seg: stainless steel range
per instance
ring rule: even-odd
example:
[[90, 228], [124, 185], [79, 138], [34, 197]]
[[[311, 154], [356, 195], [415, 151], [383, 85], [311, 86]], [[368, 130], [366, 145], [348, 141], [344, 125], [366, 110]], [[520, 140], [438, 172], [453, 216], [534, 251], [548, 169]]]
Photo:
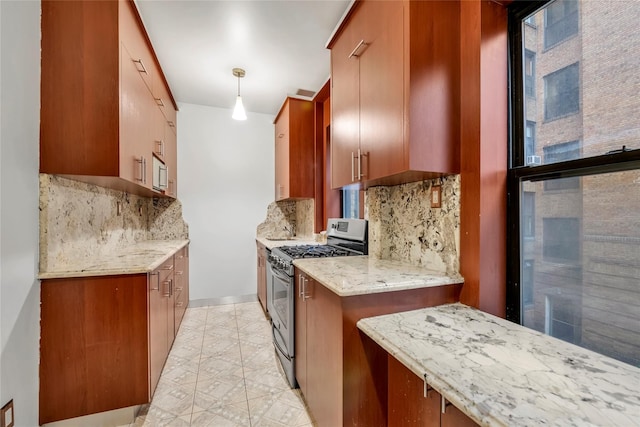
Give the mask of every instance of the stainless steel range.
[[274, 347], [279, 358], [291, 387], [297, 387], [295, 376], [294, 332], [294, 303], [295, 299], [294, 288], [294, 271], [293, 260], [301, 258], [315, 258], [341, 256], [362, 255], [368, 254], [367, 221], [359, 219], [329, 219], [327, 226], [327, 245], [309, 245], [287, 246], [274, 248], [269, 256], [268, 281], [268, 310], [271, 316]]

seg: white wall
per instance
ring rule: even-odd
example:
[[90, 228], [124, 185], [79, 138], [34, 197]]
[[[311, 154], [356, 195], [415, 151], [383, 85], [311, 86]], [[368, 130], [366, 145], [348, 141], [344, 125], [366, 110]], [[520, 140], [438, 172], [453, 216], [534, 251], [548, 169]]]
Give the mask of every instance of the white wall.
[[194, 301], [256, 294], [256, 254], [255, 233], [257, 225], [266, 219], [267, 206], [274, 200], [274, 115], [248, 113], [248, 120], [241, 122], [231, 119], [232, 110], [180, 103], [178, 115], [178, 196], [183, 205], [183, 216], [189, 226], [190, 248], [190, 300]]
[[0, 5], [0, 145], [0, 295], [1, 339], [2, 345], [0, 387], [0, 406], [13, 397], [16, 426], [38, 426], [39, 300], [39, 283], [36, 279], [38, 268], [38, 194], [40, 75], [40, 1], [11, 1], [1, 0]]

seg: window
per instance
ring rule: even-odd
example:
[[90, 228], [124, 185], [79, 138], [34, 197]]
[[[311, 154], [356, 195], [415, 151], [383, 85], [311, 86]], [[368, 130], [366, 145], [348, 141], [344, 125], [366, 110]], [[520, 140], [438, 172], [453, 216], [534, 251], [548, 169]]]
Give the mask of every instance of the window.
[[544, 42], [545, 48], [549, 48], [567, 39], [578, 32], [578, 0], [558, 0], [553, 2], [545, 8], [545, 21]]
[[522, 207], [522, 211], [523, 219], [522, 217], [523, 236], [526, 238], [531, 238], [535, 237], [535, 192], [527, 191], [523, 192]]
[[525, 94], [530, 97], [535, 97], [535, 53], [527, 49], [525, 52], [525, 71], [524, 69], [525, 77]]
[[545, 120], [551, 120], [565, 116], [579, 111], [579, 95], [580, 91], [579, 78], [579, 67], [577, 62], [571, 65], [554, 72], [544, 77], [545, 91]]
[[[640, 366], [640, 236], [640, 122], [637, 118], [640, 104], [634, 85], [638, 80], [638, 62], [640, 55], [640, 33], [636, 30], [640, 17], [640, 1], [615, 2], [615, 14], [613, 2], [582, 0], [579, 4], [575, 2], [513, 2], [509, 7], [510, 83], [511, 92], [509, 169], [508, 180], [508, 226], [507, 319], [635, 366]], [[526, 97], [528, 50], [535, 55], [534, 82], [537, 98]], [[547, 48], [572, 36], [571, 49]], [[526, 19], [538, 23], [542, 31], [524, 23]], [[541, 166], [528, 167], [531, 159]]]
[[[545, 164], [561, 162], [580, 158], [580, 145], [578, 140], [554, 145], [548, 147], [544, 147], [543, 151], [544, 151]], [[579, 178], [575, 177], [571, 177], [545, 181], [545, 190], [547, 191], [571, 189], [579, 188]]]
[[342, 192], [342, 218], [359, 218], [359, 189], [343, 189]]
[[526, 125], [525, 136], [525, 155], [527, 159], [526, 164], [537, 163], [531, 157], [535, 155], [535, 131], [536, 123], [531, 121], [527, 121]]
[[579, 222], [577, 218], [543, 218], [543, 258], [548, 261], [561, 262], [574, 262], [579, 260], [580, 245], [579, 238], [580, 233], [579, 228]]

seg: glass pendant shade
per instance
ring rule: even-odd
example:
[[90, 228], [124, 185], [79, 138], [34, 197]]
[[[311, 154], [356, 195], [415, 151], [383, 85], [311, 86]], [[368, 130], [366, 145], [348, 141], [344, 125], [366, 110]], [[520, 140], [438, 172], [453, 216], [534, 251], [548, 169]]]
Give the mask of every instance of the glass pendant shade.
[[236, 120], [246, 120], [247, 118], [245, 110], [243, 106], [243, 104], [241, 96], [237, 96], [236, 101], [235, 107], [233, 113], [232, 118]]

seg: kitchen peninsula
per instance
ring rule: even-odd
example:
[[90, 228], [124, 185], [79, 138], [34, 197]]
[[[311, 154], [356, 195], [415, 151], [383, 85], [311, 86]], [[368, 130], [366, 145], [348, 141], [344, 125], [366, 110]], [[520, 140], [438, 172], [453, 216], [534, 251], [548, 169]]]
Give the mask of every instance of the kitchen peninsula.
[[373, 426], [386, 425], [387, 390], [377, 384], [377, 378], [386, 378], [387, 366], [386, 352], [376, 345], [357, 329], [356, 322], [366, 317], [450, 303], [458, 301], [463, 280], [459, 275], [453, 277], [405, 263], [366, 256], [350, 256], [348, 257], [295, 259], [295, 339], [296, 377], [311, 413], [319, 426], [333, 426], [352, 425]]
[[484, 426], [585, 425], [638, 426], [640, 422], [640, 369], [461, 304], [457, 303], [359, 320], [358, 327], [388, 352], [389, 378], [377, 378], [389, 388], [389, 396], [404, 396], [404, 399], [389, 400], [389, 426], [406, 425], [410, 422], [422, 425], [440, 425], [440, 413], [445, 426], [449, 402], [477, 423]]

